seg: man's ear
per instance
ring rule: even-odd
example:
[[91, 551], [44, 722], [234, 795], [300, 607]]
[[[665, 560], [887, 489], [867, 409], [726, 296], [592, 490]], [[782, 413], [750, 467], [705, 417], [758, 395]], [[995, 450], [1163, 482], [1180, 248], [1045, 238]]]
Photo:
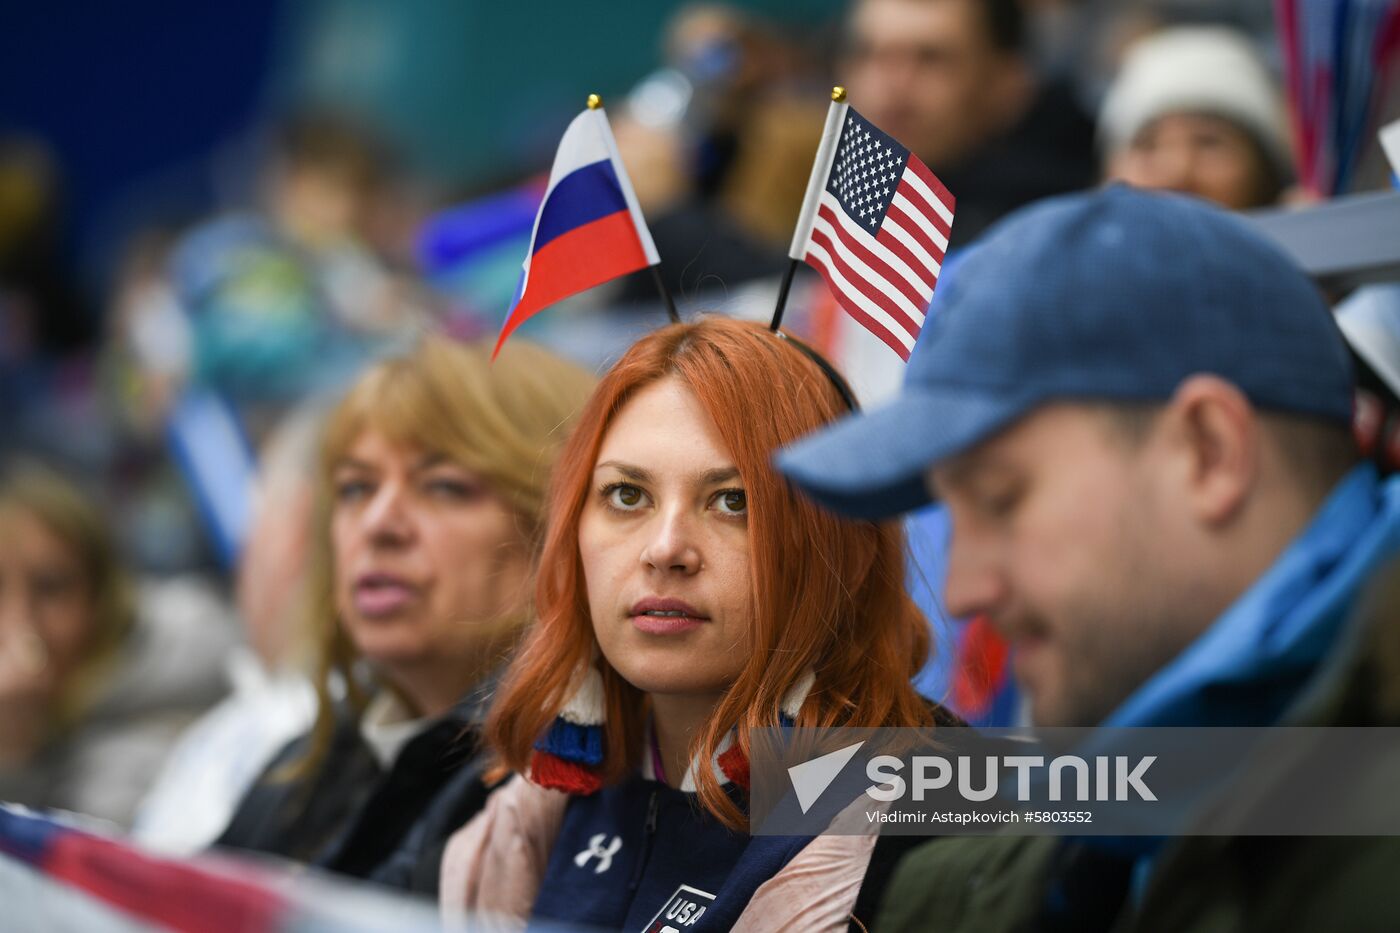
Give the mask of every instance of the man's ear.
[[1260, 463], [1260, 426], [1257, 414], [1246, 396], [1233, 384], [1216, 376], [1198, 375], [1184, 380], [1178, 387], [1167, 407], [1164, 427], [1173, 446], [1180, 455], [1187, 506], [1199, 520], [1211, 526], [1226, 523], [1238, 513], [1256, 484]]

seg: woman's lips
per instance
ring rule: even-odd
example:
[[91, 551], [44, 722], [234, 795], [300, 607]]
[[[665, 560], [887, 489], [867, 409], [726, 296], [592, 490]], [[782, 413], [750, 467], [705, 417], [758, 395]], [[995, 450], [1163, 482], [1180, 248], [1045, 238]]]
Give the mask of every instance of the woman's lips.
[[647, 634], [660, 635], [672, 635], [684, 633], [705, 624], [708, 620], [689, 616], [679, 616], [636, 615], [631, 617], [632, 624], [640, 631]]
[[400, 613], [419, 597], [419, 587], [398, 578], [381, 575], [367, 575], [356, 582], [352, 596], [353, 603], [357, 613], [366, 618], [386, 618]]
[[649, 597], [634, 603], [629, 612], [629, 617], [634, 627], [643, 633], [657, 635], [672, 635], [684, 633], [710, 621], [708, 617], [684, 601], [669, 598]]

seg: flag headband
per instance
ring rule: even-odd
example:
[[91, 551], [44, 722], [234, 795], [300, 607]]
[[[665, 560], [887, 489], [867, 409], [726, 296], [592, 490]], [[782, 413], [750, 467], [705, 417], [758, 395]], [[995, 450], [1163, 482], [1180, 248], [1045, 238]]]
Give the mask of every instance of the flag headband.
[[[672, 323], [681, 321], [674, 302], [659, 273], [659, 257], [613, 137], [600, 96], [591, 93], [585, 110], [570, 123], [558, 148], [545, 193], [535, 219], [530, 245], [512, 308], [498, 338], [493, 359], [513, 330], [524, 320], [564, 297], [624, 274], [649, 268]], [[777, 313], [770, 329], [817, 365], [852, 412], [859, 409], [849, 385], [825, 358], [801, 341], [777, 331], [782, 312]], [[783, 288], [790, 286], [790, 271]]]
[[[790, 342], [821, 369], [851, 411], [859, 409], [847, 382], [819, 352], [779, 330], [797, 264], [804, 261], [820, 274], [842, 309], [907, 362], [924, 323], [951, 234], [955, 198], [914, 154], [848, 106], [844, 87], [835, 87], [813, 165], [769, 330]], [[617, 148], [599, 96], [589, 95], [586, 109], [571, 122], [559, 146], [535, 224], [515, 300], [497, 342], [496, 352], [519, 323], [556, 301], [621, 275], [648, 267], [673, 322], [680, 320], [673, 300], [658, 271], [660, 259]]]
[[859, 412], [860, 407], [847, 381], [820, 353], [799, 339], [779, 330], [771, 329], [778, 338], [789, 343], [810, 359], [826, 376], [841, 397], [850, 412]]

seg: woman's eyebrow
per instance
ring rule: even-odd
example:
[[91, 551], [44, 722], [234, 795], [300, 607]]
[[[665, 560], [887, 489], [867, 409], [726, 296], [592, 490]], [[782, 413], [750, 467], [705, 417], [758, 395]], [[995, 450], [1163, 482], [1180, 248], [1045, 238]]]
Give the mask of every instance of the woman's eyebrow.
[[372, 464], [350, 457], [342, 457], [334, 462], [331, 467], [332, 471], [349, 470], [353, 470], [365, 472], [371, 472], [374, 468]]
[[640, 482], [646, 482], [652, 480], [652, 474], [644, 468], [614, 460], [599, 462], [595, 468], [595, 472], [607, 468], [613, 469], [630, 479]]
[[[652, 482], [654, 478], [653, 474], [643, 467], [614, 460], [599, 462], [594, 472], [607, 468], [615, 470], [627, 478], [639, 482]], [[712, 485], [732, 481], [740, 476], [738, 469], [729, 465], [707, 470], [695, 475], [699, 482], [704, 485]]]
[[411, 469], [416, 472], [424, 472], [445, 465], [455, 467], [460, 466], [457, 462], [441, 452], [426, 453], [416, 461]]
[[712, 485], [731, 481], [740, 477], [739, 471], [734, 467], [723, 467], [708, 470], [701, 474], [700, 479], [706, 485]]

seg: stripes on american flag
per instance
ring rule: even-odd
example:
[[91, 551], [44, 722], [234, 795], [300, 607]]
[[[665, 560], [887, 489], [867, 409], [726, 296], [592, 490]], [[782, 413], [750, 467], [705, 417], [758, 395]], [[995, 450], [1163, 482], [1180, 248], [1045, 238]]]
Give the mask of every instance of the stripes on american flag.
[[845, 113], [839, 139], [828, 167], [814, 165], [814, 172], [827, 171], [802, 252], [792, 258], [804, 260], [822, 275], [842, 308], [907, 361], [921, 328], [936, 285], [953, 220], [955, 199], [931, 171], [915, 156], [843, 103]]

